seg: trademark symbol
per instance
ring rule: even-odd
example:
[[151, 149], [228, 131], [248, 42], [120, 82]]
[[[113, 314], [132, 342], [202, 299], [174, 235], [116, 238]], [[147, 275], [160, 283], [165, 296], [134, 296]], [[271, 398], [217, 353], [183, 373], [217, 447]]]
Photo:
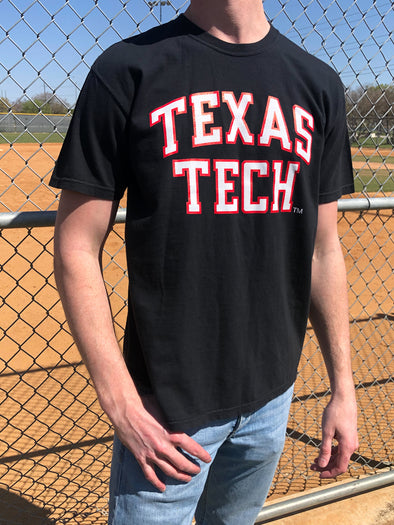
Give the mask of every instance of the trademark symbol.
[[301, 208], [295, 207], [294, 205], [293, 209], [293, 213], [298, 214], [303, 214], [303, 209]]

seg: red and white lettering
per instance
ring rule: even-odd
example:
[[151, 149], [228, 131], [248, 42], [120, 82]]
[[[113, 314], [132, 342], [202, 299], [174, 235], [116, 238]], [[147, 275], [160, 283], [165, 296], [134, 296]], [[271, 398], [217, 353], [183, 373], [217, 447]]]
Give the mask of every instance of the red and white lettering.
[[187, 214], [201, 214], [201, 203], [199, 197], [199, 185], [198, 176], [210, 176], [210, 163], [209, 159], [189, 159], [185, 160], [173, 160], [173, 176], [178, 177], [186, 175], [187, 179], [188, 199], [186, 206], [186, 210]]
[[[284, 212], [291, 212], [293, 204], [293, 194], [296, 175], [300, 172], [300, 162], [288, 162], [286, 174], [284, 180], [282, 180], [283, 161], [274, 161], [272, 165], [274, 177], [273, 184], [273, 200], [271, 204], [271, 213]], [[281, 206], [279, 211], [279, 202], [281, 193], [283, 194]]]
[[237, 136], [239, 135], [243, 144], [252, 145], [254, 144], [254, 136], [250, 131], [248, 126], [245, 120], [245, 116], [250, 104], [253, 104], [253, 95], [250, 93], [242, 93], [238, 102], [237, 102], [233, 92], [222, 92], [222, 100], [227, 104], [232, 116], [232, 122], [229, 130], [226, 134], [226, 143], [231, 144], [236, 144]]
[[258, 177], [269, 177], [269, 163], [266, 161], [244, 161], [242, 165], [242, 211], [245, 213], [266, 213], [268, 210], [268, 197], [258, 197], [257, 201], [253, 201], [253, 176], [256, 172]]
[[220, 106], [219, 92], [208, 92], [206, 93], [202, 93], [192, 94], [190, 97], [190, 104], [192, 104], [194, 133], [192, 140], [193, 147], [216, 144], [222, 144], [222, 127], [212, 127], [209, 133], [205, 127], [214, 123], [214, 117], [212, 112], [204, 111], [204, 105], [206, 105], [210, 108], [215, 108]]
[[214, 208], [216, 214], [239, 213], [239, 197], [233, 197], [229, 202], [228, 198], [228, 194], [234, 192], [235, 186], [234, 181], [226, 179], [228, 173], [233, 177], [239, 176], [239, 161], [235, 160], [216, 160], [214, 162], [214, 169], [216, 173], [216, 200]]
[[165, 157], [178, 152], [178, 142], [176, 138], [175, 119], [175, 114], [179, 114], [186, 113], [187, 110], [186, 105], [186, 97], [182, 97], [180, 98], [168, 103], [163, 106], [156, 109], [150, 113], [150, 126], [155, 125], [162, 120], [163, 124], [164, 138], [163, 156]]
[[309, 129], [309, 130], [314, 131], [314, 120], [313, 116], [300, 106], [296, 105], [293, 108], [294, 122], [295, 130], [296, 134], [300, 136], [305, 139], [305, 148], [302, 141], [298, 139], [295, 139], [295, 153], [309, 165], [311, 160], [312, 140], [312, 135], [304, 126], [304, 122]]
[[264, 118], [261, 131], [258, 140], [259, 145], [264, 146], [270, 146], [272, 139], [278, 139], [281, 144], [281, 148], [285, 151], [292, 151], [292, 142], [290, 141], [288, 129], [281, 107], [280, 102], [277, 98], [270, 96], [268, 99]]

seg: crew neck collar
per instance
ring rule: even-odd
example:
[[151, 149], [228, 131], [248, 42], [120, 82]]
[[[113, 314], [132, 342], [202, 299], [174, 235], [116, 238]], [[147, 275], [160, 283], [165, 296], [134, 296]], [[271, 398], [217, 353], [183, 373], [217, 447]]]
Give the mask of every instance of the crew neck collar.
[[188, 19], [184, 14], [180, 14], [179, 19], [185, 27], [186, 33], [190, 35], [193, 38], [223, 53], [238, 56], [254, 55], [267, 50], [272, 44], [277, 37], [278, 31], [271, 25], [267, 34], [259, 41], [253, 43], [243, 44], [237, 44], [224, 41], [214, 36], [201, 28]]

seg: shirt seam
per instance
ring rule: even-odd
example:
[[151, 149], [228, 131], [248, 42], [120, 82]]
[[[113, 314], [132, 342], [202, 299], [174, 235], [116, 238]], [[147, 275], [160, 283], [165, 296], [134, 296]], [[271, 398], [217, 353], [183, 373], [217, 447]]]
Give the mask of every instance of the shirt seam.
[[129, 113], [122, 105], [113, 92], [111, 88], [107, 84], [99, 73], [95, 70], [93, 65], [91, 72], [97, 79], [102, 85], [113, 99], [120, 109], [126, 118], [128, 117]]
[[353, 188], [353, 183], [350, 182], [346, 184], [334, 189], [330, 191], [324, 192], [320, 192], [319, 195], [321, 197], [333, 195], [335, 195], [344, 191], [345, 190]]

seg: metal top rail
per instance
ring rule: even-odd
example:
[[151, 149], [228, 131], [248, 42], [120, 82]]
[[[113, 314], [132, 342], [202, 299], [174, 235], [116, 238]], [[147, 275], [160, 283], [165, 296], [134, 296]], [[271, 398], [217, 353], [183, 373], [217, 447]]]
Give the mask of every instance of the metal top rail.
[[[53, 227], [56, 219], [56, 211], [32, 211], [30, 212], [14, 212], [0, 213], [0, 229], [7, 229], [33, 227]], [[394, 197], [367, 198], [341, 199], [338, 202], [338, 212], [351, 211], [366, 211], [371, 210], [394, 209]], [[117, 213], [114, 223], [124, 223], [126, 219], [126, 208], [120, 208]]]

